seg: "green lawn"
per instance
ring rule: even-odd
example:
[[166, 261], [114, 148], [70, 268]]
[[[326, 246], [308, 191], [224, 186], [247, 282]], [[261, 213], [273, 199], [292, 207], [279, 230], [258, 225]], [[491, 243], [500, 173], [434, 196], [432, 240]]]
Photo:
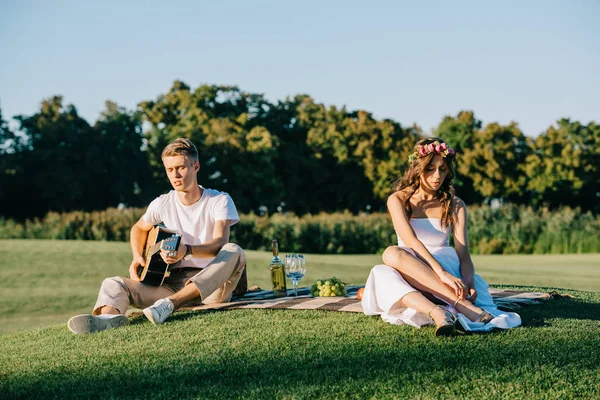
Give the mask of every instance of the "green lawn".
[[[503, 332], [435, 339], [431, 326], [422, 329], [386, 324], [380, 318], [351, 313], [296, 310], [236, 310], [175, 313], [164, 325], [153, 326], [143, 317], [134, 318], [128, 327], [87, 336], [71, 335], [64, 322], [73, 314], [90, 311], [99, 285], [106, 276], [125, 273], [130, 260], [127, 243], [0, 240], [0, 328], [0, 398], [187, 398], [210, 399], [248, 398], [255, 399], [309, 399], [320, 398], [393, 399], [398, 398], [507, 399], [600, 398], [600, 353], [597, 346], [600, 333], [600, 255], [538, 256], [475, 256], [478, 271], [492, 283], [546, 292], [551, 285], [572, 296], [520, 309], [523, 327]], [[310, 268], [304, 283], [335, 275], [352, 284], [364, 283], [370, 267], [379, 261], [379, 256], [337, 256], [307, 255]], [[250, 285], [268, 286], [268, 253], [248, 252]]]
[[[131, 258], [128, 243], [108, 242], [22, 240], [0, 240], [0, 304], [0, 334], [58, 323], [64, 323], [72, 315], [91, 311], [99, 287], [103, 279], [110, 276], [126, 274]], [[474, 256], [477, 272], [492, 284], [505, 284], [555, 287], [591, 291], [600, 291], [600, 254], [581, 255], [505, 256]], [[299, 285], [306, 286], [321, 278], [336, 276], [351, 284], [364, 284], [371, 267], [382, 261], [378, 255], [315, 255], [307, 254], [308, 272]], [[272, 256], [266, 252], [247, 251], [249, 284], [269, 288], [268, 264]]]

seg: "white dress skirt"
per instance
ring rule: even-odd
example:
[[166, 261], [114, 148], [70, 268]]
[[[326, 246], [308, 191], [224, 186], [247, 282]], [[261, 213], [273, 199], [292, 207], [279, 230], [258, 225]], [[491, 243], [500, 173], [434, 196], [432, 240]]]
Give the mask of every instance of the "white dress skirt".
[[[417, 327], [434, 324], [433, 320], [427, 315], [403, 306], [400, 301], [406, 294], [418, 291], [407, 283], [398, 271], [393, 268], [383, 264], [374, 266], [366, 282], [362, 300], [362, 310], [367, 315], [380, 315], [384, 321], [398, 325], [408, 324]], [[460, 261], [454, 248], [449, 246], [450, 227], [442, 229], [440, 218], [414, 218], [409, 221], [417, 237], [444, 269], [456, 277], [460, 277]], [[521, 325], [521, 317], [516, 313], [500, 311], [496, 306], [488, 289], [489, 285], [479, 275], [475, 274], [474, 279], [475, 288], [478, 294], [475, 305], [492, 314], [495, 318], [486, 324], [479, 322], [472, 322], [463, 315], [457, 312], [452, 305], [447, 305], [446, 309], [455, 314], [465, 330], [476, 332], [489, 331], [493, 329], [508, 329]], [[398, 246], [415, 256], [415, 252], [404, 245], [398, 235]]]

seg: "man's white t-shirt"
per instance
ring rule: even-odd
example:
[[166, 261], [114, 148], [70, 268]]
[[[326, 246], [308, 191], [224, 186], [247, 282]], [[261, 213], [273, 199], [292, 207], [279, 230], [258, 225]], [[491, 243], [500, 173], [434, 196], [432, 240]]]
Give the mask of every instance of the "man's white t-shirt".
[[[192, 205], [185, 205], [180, 202], [174, 189], [169, 192], [154, 199], [148, 207], [143, 217], [144, 221], [153, 225], [161, 223], [169, 229], [174, 230], [182, 236], [182, 243], [193, 245], [203, 244], [213, 239], [213, 232], [216, 221], [223, 220], [230, 220], [232, 226], [239, 221], [239, 216], [234, 203], [229, 194], [212, 189], [206, 189], [200, 186], [203, 191], [201, 198]], [[214, 258], [192, 258], [188, 260], [181, 260], [181, 267], [188, 267], [205, 268]]]

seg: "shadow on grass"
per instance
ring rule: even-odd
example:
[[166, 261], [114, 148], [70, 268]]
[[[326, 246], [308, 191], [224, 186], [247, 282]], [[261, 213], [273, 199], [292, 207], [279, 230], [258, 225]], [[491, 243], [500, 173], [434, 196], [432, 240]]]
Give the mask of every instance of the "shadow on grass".
[[[225, 312], [229, 310], [202, 310], [200, 311], [185, 311], [177, 312], [171, 315], [165, 323], [172, 323], [176, 321], [183, 321], [203, 315], [207, 315], [221, 312]], [[143, 324], [149, 322], [142, 312], [136, 312], [129, 315], [131, 325], [138, 325]]]
[[551, 299], [546, 302], [539, 304], [527, 306], [515, 311], [522, 317], [523, 326], [536, 327], [541, 327], [550, 325], [547, 321], [551, 319], [584, 320], [600, 321], [600, 307], [596, 304], [584, 301], [576, 298], [563, 297], [556, 299]]
[[[556, 298], [552, 298], [541, 303], [525, 305], [515, 310], [510, 308], [508, 311], [518, 313], [521, 317], [523, 327], [538, 327], [551, 326], [546, 320], [555, 319], [574, 319], [600, 321], [600, 307], [596, 304], [584, 301], [579, 299], [566, 296]], [[169, 318], [168, 322], [183, 321], [200, 316], [226, 312], [230, 312], [232, 310], [222, 309], [217, 309], [213, 310], [207, 310], [178, 312], [174, 314]], [[132, 326], [148, 322], [141, 312], [135, 314], [131, 321]], [[489, 332], [475, 333], [468, 333], [471, 335], [484, 335], [504, 332], [499, 329]], [[294, 312], [297, 310], [289, 310], [285, 312]], [[321, 311], [324, 312], [332, 312], [330, 311]]]

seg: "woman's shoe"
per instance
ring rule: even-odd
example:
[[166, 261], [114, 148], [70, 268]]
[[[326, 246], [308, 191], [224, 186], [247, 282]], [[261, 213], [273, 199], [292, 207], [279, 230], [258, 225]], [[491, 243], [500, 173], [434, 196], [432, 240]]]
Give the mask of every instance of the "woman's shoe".
[[480, 322], [487, 324], [495, 318], [491, 313], [484, 311], [483, 312], [479, 314], [478, 319], [477, 321]]
[[444, 312], [445, 316], [444, 320], [439, 324], [436, 323], [435, 337], [444, 336], [452, 336], [456, 334], [455, 319], [453, 315], [442, 307], [437, 305], [432, 308], [428, 314], [432, 319], [434, 319], [430, 314], [437, 308], [441, 309]]
[[[483, 310], [478, 314], [477, 314], [474, 320], [470, 320], [473, 322], [481, 322], [485, 324], [489, 323], [489, 322], [495, 318], [492, 314], [484, 310]], [[454, 302], [453, 306], [456, 310], [457, 305], [465, 306], [461, 303], [461, 301], [462, 300], [458, 299]]]

